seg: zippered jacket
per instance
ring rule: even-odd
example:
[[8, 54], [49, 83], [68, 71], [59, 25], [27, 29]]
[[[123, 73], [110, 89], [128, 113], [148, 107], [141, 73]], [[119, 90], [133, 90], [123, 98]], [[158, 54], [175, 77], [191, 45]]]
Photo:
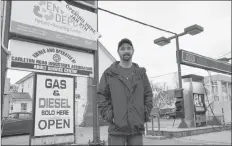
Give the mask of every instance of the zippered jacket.
[[100, 116], [105, 120], [110, 123], [108, 132], [109, 134], [128, 135], [132, 135], [137, 134], [144, 133], [144, 123], [148, 121], [150, 114], [151, 110], [153, 107], [152, 97], [153, 97], [152, 91], [146, 72], [145, 68], [140, 68], [137, 63], [133, 63], [134, 69], [132, 75], [132, 86], [128, 86], [125, 81], [126, 79], [121, 76], [118, 69], [119, 65], [119, 60], [118, 62], [113, 63], [110, 67], [106, 69], [101, 78], [97, 93], [98, 105]]

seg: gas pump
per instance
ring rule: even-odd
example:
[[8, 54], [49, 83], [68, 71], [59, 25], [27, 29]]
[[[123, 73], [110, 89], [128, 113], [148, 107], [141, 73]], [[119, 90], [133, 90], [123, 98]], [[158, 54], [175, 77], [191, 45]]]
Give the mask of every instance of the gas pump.
[[207, 125], [206, 115], [206, 111], [205, 96], [205, 92], [203, 82], [204, 84], [204, 78], [205, 77], [201, 76], [191, 74], [189, 75], [182, 76], [183, 84], [183, 88], [184, 104], [185, 118], [186, 122], [189, 127], [202, 127]]
[[195, 117], [195, 121], [196, 127], [199, 127], [206, 126], [206, 107], [204, 94], [193, 93], [194, 107]]

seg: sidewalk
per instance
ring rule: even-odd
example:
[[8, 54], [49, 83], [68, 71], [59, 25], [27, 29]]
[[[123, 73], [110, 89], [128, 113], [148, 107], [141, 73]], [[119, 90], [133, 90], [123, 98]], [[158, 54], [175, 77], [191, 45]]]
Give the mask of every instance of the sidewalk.
[[[193, 145], [191, 144], [198, 145], [231, 145], [231, 129], [230, 131], [226, 131], [209, 133], [205, 134], [197, 135], [186, 137], [167, 139], [160, 140], [154, 139], [149, 139], [144, 137], [144, 145]], [[77, 139], [77, 145], [82, 145], [80, 144], [88, 145], [89, 140], [92, 141], [93, 139], [93, 131], [92, 133], [93, 128], [91, 127], [79, 127], [76, 129], [77, 133], [76, 137]], [[12, 137], [2, 138], [2, 145], [29, 145], [29, 136], [27, 135], [25, 136], [18, 136]], [[108, 127], [106, 126], [101, 126], [100, 129], [100, 140], [105, 140], [107, 143], [108, 135]]]
[[192, 141], [201, 143], [205, 144], [214, 145], [231, 145], [231, 130], [226, 131], [216, 132], [215, 132], [198, 135], [195, 135], [186, 137], [176, 138], [174, 139], [173, 137], [173, 140], [177, 140], [183, 142], [190, 142]]
[[[77, 127], [76, 130], [76, 140], [77, 144], [83, 144], [88, 145], [89, 140], [92, 141], [93, 139], [93, 127]], [[29, 135], [25, 135], [21, 136], [15, 136], [2, 138], [2, 145], [29, 145]], [[100, 139], [103, 140], [107, 141], [108, 137], [108, 126], [103, 126], [101, 127], [100, 128]]]

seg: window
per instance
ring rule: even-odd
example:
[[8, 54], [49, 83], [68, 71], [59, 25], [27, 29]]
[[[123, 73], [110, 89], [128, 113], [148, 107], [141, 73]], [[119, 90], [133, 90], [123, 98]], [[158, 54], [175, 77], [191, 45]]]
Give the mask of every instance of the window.
[[11, 105], [11, 112], [13, 109], [13, 105]]
[[230, 103], [231, 101], [231, 87], [232, 87], [230, 82], [229, 84], [228, 82], [228, 93]]
[[27, 103], [21, 103], [21, 110], [27, 110]]
[[218, 88], [217, 84], [215, 85], [214, 83], [212, 86], [212, 91], [213, 93], [211, 94], [218, 95]]
[[214, 97], [214, 101], [219, 101], [219, 96], [215, 95]]

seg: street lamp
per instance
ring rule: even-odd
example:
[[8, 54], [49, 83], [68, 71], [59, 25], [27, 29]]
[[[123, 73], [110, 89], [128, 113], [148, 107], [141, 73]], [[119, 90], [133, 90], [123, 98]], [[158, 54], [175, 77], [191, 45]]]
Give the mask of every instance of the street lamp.
[[[200, 26], [196, 24], [191, 26], [190, 26], [184, 29], [184, 32], [179, 34], [175, 34], [175, 35], [168, 38], [162, 37], [159, 38], [154, 40], [154, 43], [160, 46], [162, 46], [166, 45], [170, 43], [170, 39], [171, 40], [175, 38], [176, 40], [176, 55], [177, 53], [176, 57], [178, 70], [178, 76], [179, 88], [182, 89], [182, 84], [181, 67], [179, 53], [179, 39], [178, 39], [179, 37], [187, 34], [194, 35], [198, 34], [204, 31], [203, 27]], [[182, 118], [180, 123], [179, 128], [186, 128], [188, 127], [186, 123], [184, 118]]]
[[191, 35], [195, 35], [200, 33], [203, 32], [204, 28], [203, 30], [203, 27], [200, 26], [195, 24], [195, 25], [190, 26], [184, 29], [184, 32]]
[[203, 27], [200, 26], [196, 24], [191, 26], [190, 26], [186, 28], [185, 28], [183, 33], [177, 34], [174, 36], [168, 38], [162, 37], [159, 38], [154, 40], [154, 43], [160, 46], [162, 46], [166, 45], [170, 43], [170, 39], [171, 40], [173, 39], [187, 34], [194, 35], [198, 34], [204, 31]]

